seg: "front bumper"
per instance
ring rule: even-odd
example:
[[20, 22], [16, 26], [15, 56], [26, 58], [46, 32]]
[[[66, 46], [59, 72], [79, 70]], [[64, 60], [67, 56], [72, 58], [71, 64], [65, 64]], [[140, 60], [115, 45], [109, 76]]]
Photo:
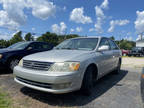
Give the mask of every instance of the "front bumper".
[[4, 63], [1, 59], [0, 62], [0, 69], [6, 69], [8, 65], [4, 64]]
[[18, 66], [14, 68], [14, 73], [15, 77], [14, 80], [18, 83], [28, 87], [31, 88], [42, 91], [58, 94], [62, 93], [66, 93], [80, 89], [81, 87], [82, 80], [80, 72], [67, 72], [63, 73], [59, 72], [59, 74], [57, 73], [58, 74], [51, 72], [39, 71], [27, 69], [26, 69], [22, 67]]

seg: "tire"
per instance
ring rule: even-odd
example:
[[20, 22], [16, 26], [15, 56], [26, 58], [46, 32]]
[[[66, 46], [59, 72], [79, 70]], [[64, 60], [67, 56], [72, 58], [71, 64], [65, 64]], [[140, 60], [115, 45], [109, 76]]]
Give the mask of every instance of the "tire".
[[93, 69], [95, 69], [91, 66], [89, 67], [88, 67], [84, 75], [84, 76], [81, 89], [82, 93], [87, 96], [91, 95], [93, 86]]
[[17, 66], [20, 60], [18, 59], [12, 59], [11, 61], [10, 59], [9, 66], [10, 71], [13, 71], [14, 67]]
[[113, 74], [119, 74], [120, 72], [121, 65], [121, 61], [119, 60], [117, 68], [113, 71]]

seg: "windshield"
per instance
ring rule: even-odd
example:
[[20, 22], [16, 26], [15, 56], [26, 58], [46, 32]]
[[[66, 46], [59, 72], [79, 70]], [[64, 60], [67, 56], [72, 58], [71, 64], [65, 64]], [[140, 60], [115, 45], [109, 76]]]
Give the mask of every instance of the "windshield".
[[25, 49], [29, 44], [29, 42], [19, 42], [17, 43], [12, 45], [7, 48], [11, 49]]
[[77, 39], [70, 39], [63, 42], [56, 47], [54, 48], [57, 49], [62, 49], [77, 50], [94, 50], [96, 47], [98, 42], [98, 38], [81, 38]]

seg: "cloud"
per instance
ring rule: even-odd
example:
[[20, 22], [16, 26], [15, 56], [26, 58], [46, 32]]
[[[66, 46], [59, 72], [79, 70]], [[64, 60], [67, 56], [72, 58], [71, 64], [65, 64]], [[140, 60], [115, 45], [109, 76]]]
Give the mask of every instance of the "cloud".
[[54, 2], [50, 2], [46, 0], [40, 1], [42, 0], [27, 0], [28, 7], [32, 8], [32, 12], [33, 16], [37, 17], [43, 20], [45, 20], [49, 18], [50, 16], [54, 16], [54, 15], [56, 11], [56, 6], [52, 3]]
[[32, 27], [32, 31], [35, 31], [35, 27]]
[[76, 31], [78, 32], [82, 32], [83, 30], [83, 28], [81, 27], [76, 27]]
[[127, 36], [123, 39], [125, 40], [132, 41], [133, 40], [132, 36]]
[[60, 25], [56, 24], [53, 24], [52, 27], [51, 27], [53, 32], [59, 34], [65, 34], [65, 32], [67, 28], [66, 24], [63, 22], [61, 22]]
[[32, 15], [39, 18], [44, 20], [54, 15], [56, 11], [56, 6], [52, 3], [54, 2], [50, 2], [46, 0], [42, 0], [44, 1], [42, 3], [41, 0], [0, 0], [0, 4], [2, 4], [2, 10], [0, 10], [0, 25], [1, 27], [5, 27], [9, 29], [18, 29], [18, 27], [25, 24], [27, 19], [27, 15], [24, 13], [24, 9], [31, 9], [32, 11]]
[[144, 39], [144, 37], [142, 35], [138, 35], [138, 39], [137, 37], [136, 41], [143, 39]]
[[8, 13], [5, 11], [1, 10], [0, 13], [0, 26], [3, 27], [13, 30], [15, 30], [19, 27], [19, 23], [14, 21], [13, 20], [9, 18]]
[[20, 25], [22, 25], [26, 23], [26, 18], [28, 17], [24, 14], [23, 9], [25, 8], [26, 4], [25, 0], [0, 0], [0, 2], [2, 5], [3, 9], [1, 10], [0, 11], [1, 15], [0, 13], [1, 17], [0, 15], [1, 19], [0, 17], [0, 25], [1, 27], [5, 27], [9, 29], [15, 29], [13, 30], [17, 29]]
[[102, 33], [103, 31], [103, 30], [102, 26], [106, 17], [104, 14], [103, 10], [108, 8], [109, 3], [108, 0], [104, 0], [100, 6], [95, 6], [96, 18], [97, 16], [96, 21], [96, 22], [93, 29], [92, 27], [89, 31], [89, 32], [96, 31], [98, 33]]
[[71, 33], [75, 31], [75, 30], [71, 28], [70, 31]]
[[100, 7], [104, 9], [107, 9], [109, 4], [108, 0], [104, 0]]
[[11, 36], [11, 35], [7, 33], [2, 33], [4, 32], [0, 31], [0, 39], [9, 40]]
[[75, 32], [82, 32], [83, 30], [83, 28], [81, 27], [76, 27], [75, 29], [71, 28], [70, 31], [70, 33]]
[[78, 23], [86, 24], [87, 23], [92, 23], [92, 21], [91, 17], [87, 16], [84, 15], [84, 9], [82, 6], [81, 8], [77, 8], [73, 9], [71, 13], [70, 14], [70, 20], [75, 22]]
[[95, 27], [95, 31], [99, 33], [102, 33], [103, 32], [102, 25], [104, 21], [103, 21], [105, 18], [105, 16], [102, 9], [98, 6], [95, 7], [95, 8], [97, 19], [97, 21], [94, 26]]
[[63, 11], [66, 11], [67, 7], [65, 5], [63, 8]]
[[137, 11], [136, 14], [137, 14], [137, 18], [135, 22], [134, 21], [136, 32], [139, 34], [144, 33], [144, 11], [139, 12], [141, 11]]
[[95, 29], [94, 28], [90, 28], [89, 31], [90, 32], [95, 31]]
[[108, 32], [113, 32], [115, 28], [115, 26], [122, 26], [126, 25], [131, 21], [127, 20], [111, 20], [110, 23], [110, 29], [109, 27]]

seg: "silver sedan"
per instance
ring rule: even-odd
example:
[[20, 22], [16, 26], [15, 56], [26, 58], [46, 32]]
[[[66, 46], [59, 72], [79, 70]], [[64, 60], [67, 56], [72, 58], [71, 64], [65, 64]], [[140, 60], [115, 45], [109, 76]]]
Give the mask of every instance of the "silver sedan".
[[108, 38], [104, 37], [83, 37], [79, 38], [74, 38], [66, 40], [54, 48], [53, 50], [34, 54], [25, 57], [20, 61], [19, 65], [14, 68], [14, 73], [15, 77], [14, 80], [18, 83], [28, 87], [31, 88], [42, 91], [54, 93], [58, 94], [62, 93], [66, 93], [78, 90], [82, 90], [85, 94], [89, 94], [91, 93], [91, 89], [93, 85], [98, 79], [111, 72], [116, 73], [120, 72], [121, 60], [122, 62], [121, 56], [121, 52], [119, 48], [114, 41]]

